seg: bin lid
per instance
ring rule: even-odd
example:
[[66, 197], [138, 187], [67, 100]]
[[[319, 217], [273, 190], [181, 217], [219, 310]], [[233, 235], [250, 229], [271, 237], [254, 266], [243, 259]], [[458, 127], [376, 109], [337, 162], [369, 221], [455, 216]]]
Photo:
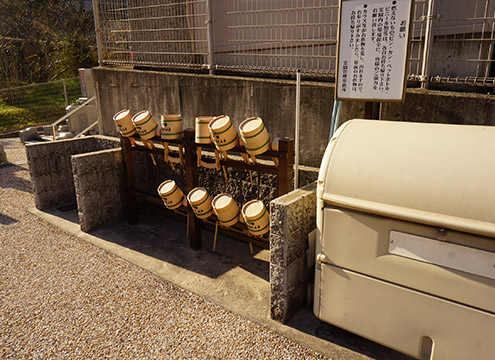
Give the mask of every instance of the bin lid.
[[495, 127], [401, 122], [356, 119], [347, 122], [339, 128], [327, 147], [320, 170], [318, 196], [328, 204], [372, 213], [491, 237], [495, 237]]

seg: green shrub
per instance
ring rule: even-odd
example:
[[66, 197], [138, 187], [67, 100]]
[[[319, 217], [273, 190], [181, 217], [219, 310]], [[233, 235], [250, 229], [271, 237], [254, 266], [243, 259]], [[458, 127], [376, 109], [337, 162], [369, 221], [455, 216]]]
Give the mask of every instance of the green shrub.
[[35, 124], [35, 115], [32, 111], [25, 109], [7, 105], [3, 104], [0, 104], [0, 131], [2, 131], [20, 128]]

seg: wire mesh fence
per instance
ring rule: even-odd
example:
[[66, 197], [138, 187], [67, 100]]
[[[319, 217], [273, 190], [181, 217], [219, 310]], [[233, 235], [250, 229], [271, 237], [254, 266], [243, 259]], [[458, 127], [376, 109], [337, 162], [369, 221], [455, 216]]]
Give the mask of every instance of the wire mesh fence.
[[215, 47], [215, 57], [217, 68], [258, 71], [283, 72], [294, 73], [298, 68], [304, 73], [313, 73], [321, 75], [333, 76], [335, 72], [337, 30], [339, 6], [337, 1], [315, 0], [279, 1], [255, 1], [235, 0], [226, 3], [220, 21], [215, 20], [215, 28], [223, 27], [226, 31], [214, 31]]
[[195, 0], [187, 1], [175, 0], [166, 2], [159, 0], [150, 1], [142, 0], [100, 0], [97, 11], [99, 17], [101, 32], [99, 44], [102, 50], [102, 55], [106, 64], [130, 64], [140, 66], [162, 66], [203, 67], [206, 62], [208, 51], [206, 35], [206, 0]]
[[50, 123], [56, 120], [65, 114], [65, 107], [73, 102], [81, 96], [80, 84], [78, 79], [71, 79], [9, 88], [0, 89], [0, 131], [14, 129], [32, 125]]
[[[262, 73], [293, 73], [298, 69], [304, 73], [327, 77], [335, 77], [339, 0], [150, 0], [94, 0], [100, 52], [100, 61], [104, 64], [114, 64], [169, 68], [190, 68]], [[414, 0], [413, 8], [412, 36], [410, 46], [409, 79], [423, 81], [452, 82], [491, 86], [495, 86], [495, 0]]]

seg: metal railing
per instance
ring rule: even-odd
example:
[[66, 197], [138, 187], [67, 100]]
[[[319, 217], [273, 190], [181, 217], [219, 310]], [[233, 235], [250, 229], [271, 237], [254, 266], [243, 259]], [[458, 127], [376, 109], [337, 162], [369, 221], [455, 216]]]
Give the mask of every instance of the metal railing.
[[[262, 73], [295, 73], [298, 68], [304, 74], [331, 77], [335, 76], [336, 46], [339, 6], [339, 0], [167, 0], [93, 0], [94, 5], [100, 63], [179, 69], [187, 68]], [[450, 83], [460, 83], [495, 87], [495, 0], [415, 0], [413, 8], [412, 38], [410, 48], [409, 79], [421, 81], [426, 87], [429, 82]]]
[[[56, 126], [63, 121], [67, 119], [70, 121], [70, 116], [74, 114], [90, 103], [95, 100], [96, 96], [93, 96], [85, 101], [80, 105], [75, 108], [51, 124], [50, 124], [52, 131], [53, 140], [57, 140], [56, 135]], [[83, 130], [75, 136], [76, 138], [81, 136], [93, 128], [98, 124], [98, 121], [95, 121], [95, 122]]]

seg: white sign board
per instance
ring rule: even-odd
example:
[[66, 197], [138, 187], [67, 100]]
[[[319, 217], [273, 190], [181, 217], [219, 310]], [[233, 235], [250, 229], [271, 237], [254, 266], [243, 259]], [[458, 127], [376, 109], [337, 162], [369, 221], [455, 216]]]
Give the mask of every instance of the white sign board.
[[336, 100], [400, 101], [404, 100], [409, 40], [409, 31], [411, 19], [412, 0], [341, 0], [340, 11], [337, 68], [337, 81]]

